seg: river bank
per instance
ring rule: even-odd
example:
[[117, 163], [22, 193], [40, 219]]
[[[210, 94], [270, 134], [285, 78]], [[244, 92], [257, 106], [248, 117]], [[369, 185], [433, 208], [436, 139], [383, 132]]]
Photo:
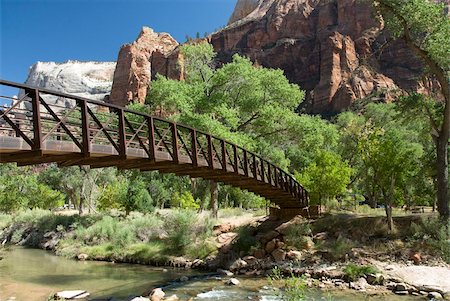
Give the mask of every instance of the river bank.
[[[419, 232], [415, 227], [420, 224], [421, 218], [396, 218], [397, 233], [381, 235], [384, 230], [383, 218], [370, 217], [328, 216], [313, 222], [298, 217], [286, 222], [265, 217], [248, 215], [236, 217], [231, 215], [216, 221], [210, 220], [206, 217], [184, 212], [170, 213], [161, 213], [151, 216], [118, 217], [104, 216], [79, 217], [75, 216], [63, 217], [49, 213], [35, 213], [16, 218], [1, 230], [0, 238], [4, 244], [16, 244], [47, 249], [60, 255], [81, 260], [101, 260], [113, 262], [123, 262], [189, 268], [205, 271], [229, 270], [223, 274], [235, 277], [265, 277], [273, 275], [274, 271], [285, 277], [299, 277], [306, 286], [329, 291], [351, 290], [366, 295], [384, 295], [393, 293], [414, 296], [442, 296], [448, 298], [450, 289], [440, 286], [438, 280], [431, 284], [409, 279], [389, 272], [395, 270], [433, 266], [443, 268], [441, 279], [450, 279], [450, 269], [436, 251], [419, 239], [411, 240], [410, 228], [414, 228], [415, 234]], [[428, 243], [432, 242], [432, 238], [428, 237]]]

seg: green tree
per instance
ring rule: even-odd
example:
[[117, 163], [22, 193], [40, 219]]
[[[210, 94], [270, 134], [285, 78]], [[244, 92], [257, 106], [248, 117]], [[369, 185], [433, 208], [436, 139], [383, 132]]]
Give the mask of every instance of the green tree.
[[448, 220], [450, 216], [449, 201], [448, 158], [450, 131], [450, 82], [449, 78], [450, 64], [450, 20], [445, 12], [444, 5], [427, 0], [412, 0], [408, 1], [398, 0], [374, 0], [374, 7], [385, 21], [388, 29], [392, 32], [394, 37], [403, 39], [407, 45], [424, 63], [431, 77], [439, 83], [441, 96], [443, 100], [440, 105], [442, 109], [437, 119], [428, 106], [419, 101], [413, 102], [417, 111], [428, 117], [432, 128], [431, 134], [436, 147], [436, 167], [438, 210], [443, 220]]
[[[290, 84], [281, 70], [277, 70], [255, 67], [250, 60], [236, 55], [230, 63], [224, 65], [220, 68], [214, 69], [214, 60], [215, 54], [211, 45], [207, 43], [202, 43], [195, 45], [183, 45], [180, 50], [184, 58], [183, 68], [185, 76], [185, 81], [177, 81], [158, 76], [151, 86], [148, 97], [151, 112], [168, 117], [175, 121], [186, 124], [210, 133], [240, 145], [245, 145], [247, 149], [258, 152], [283, 168], [288, 168], [289, 162], [282, 150], [273, 146], [282, 143], [283, 135], [292, 130], [292, 126], [298, 118], [294, 110], [303, 99], [305, 93], [296, 85]], [[217, 215], [217, 201], [218, 195], [215, 183], [210, 183], [211, 188], [210, 206], [213, 210], [213, 215]]]
[[305, 186], [305, 187], [309, 192], [311, 201], [317, 204], [322, 204], [322, 200], [328, 200], [335, 197], [339, 194], [345, 192], [347, 185], [350, 181], [351, 169], [346, 162], [342, 161], [339, 155], [335, 153], [327, 151], [321, 151], [316, 157], [314, 161], [309, 165], [300, 173], [296, 173], [296, 179]]

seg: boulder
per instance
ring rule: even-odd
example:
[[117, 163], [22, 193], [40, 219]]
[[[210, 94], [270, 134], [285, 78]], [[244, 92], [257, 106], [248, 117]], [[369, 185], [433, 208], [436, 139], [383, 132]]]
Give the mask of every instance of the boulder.
[[129, 301], [150, 301], [150, 299], [140, 296], [141, 297], [135, 297]]
[[217, 272], [219, 274], [225, 276], [230, 277], [234, 275], [231, 271], [222, 269], [218, 269]]
[[230, 232], [232, 229], [232, 227], [230, 223], [224, 223], [226, 224], [215, 225], [213, 228], [213, 232], [216, 236], [220, 234]]
[[238, 279], [234, 278], [230, 278], [230, 279], [226, 281], [227, 286], [228, 285], [232, 285], [236, 286], [240, 284], [240, 281]]
[[77, 259], [81, 261], [87, 260], [89, 256], [87, 254], [83, 253], [77, 255]]
[[233, 271], [239, 270], [246, 267], [248, 265], [247, 262], [241, 259], [236, 259], [230, 266], [230, 270]]
[[302, 252], [294, 250], [291, 250], [287, 252], [286, 257], [291, 260], [296, 261], [301, 261], [302, 259]]
[[258, 259], [260, 259], [264, 258], [266, 254], [265, 250], [261, 249], [258, 249], [253, 252], [253, 256]]
[[178, 296], [174, 294], [175, 295], [172, 295], [166, 298], [164, 298], [164, 301], [177, 301], [179, 300]]
[[429, 299], [442, 300], [443, 298], [443, 296], [438, 292], [429, 292], [427, 296]]
[[381, 273], [377, 273], [375, 274], [368, 274], [366, 277], [367, 282], [371, 285], [383, 285], [384, 283], [384, 277]]
[[165, 292], [160, 288], [156, 288], [152, 290], [149, 296], [151, 301], [162, 301], [165, 296]]
[[275, 249], [271, 254], [276, 262], [278, 263], [283, 262], [286, 258], [286, 252], [284, 250], [280, 249]]
[[277, 245], [277, 240], [275, 239], [273, 239], [267, 243], [265, 247], [265, 251], [270, 254], [271, 253], [276, 249]]
[[74, 299], [82, 299], [86, 298], [90, 295], [87, 291], [81, 290], [68, 290], [66, 291], [61, 291], [56, 293], [55, 296], [56, 299], [61, 299], [65, 300]]

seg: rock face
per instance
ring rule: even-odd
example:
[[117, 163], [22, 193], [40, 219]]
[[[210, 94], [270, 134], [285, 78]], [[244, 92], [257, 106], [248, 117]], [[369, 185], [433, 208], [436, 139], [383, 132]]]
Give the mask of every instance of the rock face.
[[151, 29], [144, 26], [136, 41], [131, 44], [126, 44], [121, 47], [118, 57], [116, 69], [114, 73], [114, 80], [109, 102], [123, 106], [132, 101], [144, 102], [151, 79], [152, 61], [153, 56], [165, 56], [171, 53], [178, 45], [176, 40], [166, 33], [156, 33]]
[[[41, 87], [91, 99], [103, 101], [110, 92], [112, 84], [113, 75], [116, 64], [113, 62], [90, 62], [68, 61], [63, 63], [47, 62], [38, 62], [31, 67], [29, 73], [28, 77], [25, 83], [29, 85]], [[47, 95], [42, 95], [46, 100], [57, 104], [64, 105], [58, 98]]]
[[[333, 114], [341, 111], [351, 105], [356, 99], [367, 98], [374, 100], [391, 100], [403, 90], [415, 90], [426, 91], [429, 85], [418, 81], [421, 77], [423, 69], [421, 62], [413, 55], [402, 41], [392, 41], [385, 31], [383, 22], [375, 18], [370, 3], [356, 0], [238, 0], [228, 26], [207, 38], [218, 54], [217, 59], [223, 63], [230, 61], [233, 54], [238, 53], [248, 57], [262, 66], [283, 69], [289, 80], [307, 91], [307, 99], [302, 105], [309, 113]], [[157, 35], [147, 28], [133, 44], [123, 46], [120, 52], [111, 98], [111, 102], [122, 105], [132, 100], [143, 101], [150, 79], [159, 73], [170, 78], [183, 79], [179, 67], [183, 60], [179, 53], [176, 42], [166, 34]]]

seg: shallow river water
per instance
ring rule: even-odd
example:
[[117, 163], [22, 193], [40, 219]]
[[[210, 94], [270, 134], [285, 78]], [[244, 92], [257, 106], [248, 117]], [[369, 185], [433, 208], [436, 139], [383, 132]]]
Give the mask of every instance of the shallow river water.
[[[225, 286], [223, 279], [207, 279], [199, 277], [199, 273], [188, 270], [156, 268], [142, 265], [120, 264], [101, 262], [82, 262], [55, 256], [51, 253], [42, 250], [21, 248], [13, 248], [12, 250], [4, 253], [4, 257], [0, 262], [0, 301], [12, 300], [19, 301], [39, 301], [46, 300], [53, 293], [63, 290], [85, 290], [91, 293], [91, 299], [116, 300], [129, 300], [131, 296], [136, 296], [157, 286], [171, 284], [164, 288], [168, 295], [175, 294], [182, 300], [190, 299], [207, 301], [218, 300], [228, 301], [249, 300], [282, 300], [272, 291], [264, 288], [267, 283], [266, 279], [244, 278], [238, 277], [241, 282], [239, 287]], [[309, 300], [334, 300], [338, 301], [383, 300], [401, 301], [418, 300], [405, 297], [388, 296], [368, 298], [360, 294], [346, 294], [333, 293], [332, 299], [328, 293], [322, 293], [318, 291], [312, 291], [308, 293]], [[171, 281], [186, 275], [192, 279], [183, 283]]]

